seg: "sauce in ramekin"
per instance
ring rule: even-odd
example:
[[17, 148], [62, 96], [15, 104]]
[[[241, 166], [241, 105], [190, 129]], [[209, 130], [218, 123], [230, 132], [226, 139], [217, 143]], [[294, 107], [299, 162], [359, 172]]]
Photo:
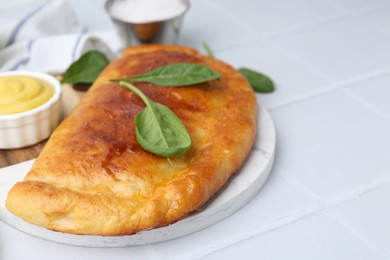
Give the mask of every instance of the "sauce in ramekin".
[[0, 78], [0, 115], [14, 114], [24, 112], [33, 109], [42, 105], [48, 101], [54, 94], [54, 88], [48, 83], [40, 79], [34, 77], [28, 76], [5, 76]]

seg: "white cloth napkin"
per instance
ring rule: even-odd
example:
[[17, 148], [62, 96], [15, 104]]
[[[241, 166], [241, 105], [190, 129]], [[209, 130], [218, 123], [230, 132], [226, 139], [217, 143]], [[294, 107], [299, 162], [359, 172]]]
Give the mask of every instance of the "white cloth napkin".
[[63, 72], [74, 61], [87, 51], [94, 49], [102, 52], [110, 59], [114, 58], [115, 54], [120, 48], [120, 41], [114, 32], [101, 33], [97, 34], [91, 33], [81, 25], [76, 14], [66, 0], [52, 0], [44, 3], [17, 20], [8, 20], [0, 22], [0, 71], [19, 70], [31, 70], [45, 72]]

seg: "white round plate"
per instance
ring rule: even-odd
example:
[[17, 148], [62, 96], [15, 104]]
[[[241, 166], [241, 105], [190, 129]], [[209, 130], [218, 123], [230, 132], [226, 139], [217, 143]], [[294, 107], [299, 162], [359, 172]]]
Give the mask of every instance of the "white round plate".
[[5, 207], [5, 202], [7, 194], [11, 187], [17, 182], [22, 180], [32, 165], [34, 160], [29, 161], [15, 165], [0, 169], [0, 217], [3, 221], [20, 230], [31, 235], [52, 241], [72, 245], [94, 247], [118, 247], [151, 244], [181, 237], [196, 232], [216, 223], [226, 218], [238, 210], [254, 197], [259, 190], [264, 184], [270, 173], [274, 162], [275, 146], [276, 138], [274, 124], [267, 110], [260, 105], [258, 121], [258, 134], [253, 150], [240, 170], [219, 193], [198, 211], [192, 214], [184, 219], [165, 227], [150, 230], [127, 236], [102, 236], [76, 235], [52, 231], [41, 227], [30, 224], [10, 213]]

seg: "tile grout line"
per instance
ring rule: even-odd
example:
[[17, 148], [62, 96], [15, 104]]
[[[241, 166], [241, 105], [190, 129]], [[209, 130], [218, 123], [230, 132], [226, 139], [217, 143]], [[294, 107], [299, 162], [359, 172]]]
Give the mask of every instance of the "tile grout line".
[[[276, 29], [274, 32], [258, 33], [252, 26], [245, 23], [238, 19], [236, 15], [232, 15], [230, 11], [222, 6], [216, 4], [208, 1], [207, 5], [212, 6], [216, 9], [220, 10], [231, 19], [232, 19], [245, 28], [253, 34], [265, 39], [268, 38], [275, 37], [286, 34], [291, 33], [305, 29], [311, 28], [337, 20], [342, 19], [351, 15], [351, 13], [345, 9], [338, 6], [337, 9], [341, 12], [338, 14], [334, 14], [323, 17], [324, 18], [315, 19], [296, 25], [290, 26], [280, 29]], [[333, 4], [329, 4], [328, 2], [323, 2], [331, 6], [335, 6]]]
[[368, 239], [365, 237], [360, 233], [353, 228], [346, 220], [339, 216], [335, 216], [329, 213], [330, 212], [321, 211], [319, 213], [324, 215], [336, 222], [340, 225], [342, 226], [358, 240], [376, 255], [384, 259], [388, 258], [387, 257], [385, 253]]
[[383, 3], [378, 3], [368, 6], [350, 10], [351, 9], [346, 9], [343, 7], [346, 12], [355, 17], [364, 23], [365, 23], [370, 27], [380, 33], [384, 33], [385, 35], [389, 35], [388, 31], [381, 26], [369, 19], [368, 19], [364, 16], [364, 12], [369, 12], [378, 8], [379, 7], [386, 7], [390, 6], [388, 2], [381, 2]]
[[[289, 101], [273, 107], [273, 109], [293, 103], [311, 98], [326, 93], [336, 90], [340, 87], [340, 90], [347, 94], [347, 95], [352, 96], [360, 102], [366, 103], [364, 104], [372, 110], [373, 108], [377, 113], [382, 111], [377, 109], [370, 104], [358, 97], [354, 94], [344, 88], [345, 85], [362, 81], [370, 77], [372, 75], [365, 75], [360, 77], [351, 78], [334, 84], [329, 88], [325, 90], [310, 94], [304, 97]], [[315, 22], [300, 26], [290, 28], [284, 31], [262, 35], [258, 38], [254, 40], [249, 40], [248, 43], [249, 44], [258, 40], [265, 40], [269, 43], [268, 38], [283, 34], [285, 33], [297, 31], [302, 29], [309, 28], [322, 23], [332, 21], [332, 19], [328, 19], [320, 20]], [[302, 218], [321, 211], [328, 208], [331, 208], [348, 201], [357, 195], [360, 196], [369, 191], [362, 191], [362, 193], [354, 193], [339, 201], [335, 202], [335, 204], [324, 205], [324, 208], [319, 211], [314, 211], [310, 214], [303, 216], [299, 218], [294, 221], [288, 222], [274, 228], [275, 229], [287, 224], [298, 221]], [[264, 234], [260, 233], [242, 240], [237, 241], [230, 244], [231, 245], [224, 246], [216, 250], [199, 256], [200, 257], [208, 255], [212, 253], [240, 242], [262, 234]], [[353, 12], [349, 14], [340, 15], [339, 19], [351, 15], [355, 15], [359, 13]], [[314, 71], [310, 69], [312, 71], [321, 74], [325, 78], [329, 80], [330, 78], [321, 71]], [[371, 249], [374, 249], [365, 239], [363, 243]], [[361, 236], [355, 234], [355, 232], [346, 227], [348, 231], [357, 236], [362, 240]], [[305, 61], [303, 64], [305, 68], [310, 67]], [[381, 72], [375, 72], [372, 74], [384, 74]], [[303, 191], [305, 195], [308, 195], [307, 191]], [[297, 57], [293, 56], [294, 60], [297, 61]], [[388, 116], [380, 113], [388, 119]], [[375, 189], [381, 186], [376, 186], [372, 189]], [[229, 48], [225, 46], [220, 49]], [[287, 52], [282, 51], [283, 55]], [[264, 233], [274, 230], [271, 229]], [[275, 46], [271, 46], [276, 50]], [[309, 196], [309, 198], [313, 198], [313, 196]], [[345, 227], [341, 222], [340, 224]], [[367, 19], [362, 19], [365, 21]], [[280, 49], [277, 50], [280, 52]], [[384, 184], [387, 185], [388, 183]]]
[[[211, 2], [207, 2], [206, 5], [218, 10], [234, 21], [239, 25], [247, 30], [254, 38], [246, 41], [250, 43], [254, 42], [260, 39], [265, 40], [287, 34], [292, 33], [306, 29], [314, 28], [319, 25], [323, 25], [328, 23], [356, 15], [356, 12], [352, 12], [342, 7], [331, 3], [325, 2], [327, 4], [334, 7], [340, 11], [340, 13], [326, 16], [322, 18], [310, 20], [301, 24], [290, 26], [285, 27], [287, 28], [277, 29], [273, 32], [259, 33], [251, 26], [243, 22], [234, 15], [230, 14], [229, 9], [224, 8], [224, 7]], [[221, 49], [225, 49], [230, 47], [231, 45], [228, 44], [221, 47]], [[237, 45], [237, 43], [233, 43], [232, 45]]]
[[211, 6], [212, 8], [217, 10], [221, 12], [221, 13], [225, 15], [230, 19], [234, 21], [243, 28], [248, 31], [248, 33], [255, 35], [257, 34], [255, 30], [250, 26], [243, 22], [239, 19], [237, 17], [239, 16], [235, 15], [232, 15], [232, 14], [227, 7], [226, 9], [223, 5], [220, 5], [216, 4], [211, 1], [207, 1], [206, 4], [207, 6]]
[[[332, 215], [327, 212], [331, 209], [355, 199], [375, 190], [383, 187], [390, 186], [390, 177], [386, 178], [383, 178], [362, 189], [353, 191], [338, 199], [334, 199], [330, 202], [323, 203], [320, 201], [316, 201], [323, 204], [322, 208], [318, 211], [316, 213], [325, 215], [341, 225], [349, 232], [359, 240], [370, 250], [375, 254], [382, 258], [386, 259], [386, 254], [379, 248], [374, 245], [371, 241], [367, 239], [361, 234], [352, 227], [350, 226], [348, 222], [341, 217], [337, 217]], [[299, 188], [300, 191], [310, 198], [319, 198], [315, 194], [299, 181], [297, 182], [285, 176], [282, 176], [293, 185]]]
[[280, 102], [273, 105], [266, 106], [269, 111], [280, 109], [294, 104], [315, 98], [325, 95], [338, 89], [337, 86], [331, 85], [330, 86], [326, 88], [308, 92], [301, 94], [300, 95]]
[[[351, 92], [342, 88], [347, 84], [359, 82], [364, 80], [371, 76], [371, 74], [357, 77], [332, 84], [331, 83], [331, 87], [325, 90], [319, 91], [313, 94], [305, 95], [305, 97], [289, 101], [273, 107], [274, 109], [283, 106], [293, 103], [311, 98], [326, 93], [328, 93], [337, 89], [340, 87], [341, 91], [342, 91], [350, 96], [352, 96]], [[299, 28], [292, 28], [291, 30], [287, 30], [275, 34], [271, 34], [267, 36], [261, 35], [257, 38], [246, 41], [248, 45], [259, 40], [265, 40], [269, 45], [269, 36], [272, 37], [276, 35], [281, 34], [288, 32], [292, 32], [306, 28], [303, 26], [299, 26]], [[210, 252], [199, 256], [200, 257], [210, 254], [214, 252], [235, 244], [245, 240], [240, 240], [221, 247], [216, 250], [210, 250]], [[345, 200], [338, 201], [334, 204], [325, 205], [323, 209], [330, 208], [336, 206], [345, 202], [352, 198], [347, 197]], [[310, 27], [326, 22], [332, 21], [333, 20], [328, 18], [323, 21], [315, 21], [314, 24], [309, 24]], [[274, 229], [293, 222], [297, 221], [301, 218], [318, 212], [319, 211], [314, 211], [307, 215], [301, 217], [293, 221], [288, 222], [280, 226], [276, 226]], [[328, 80], [331, 79], [321, 71], [318, 71], [310, 69], [312, 71], [317, 73], [318, 72], [325, 78]], [[305, 62], [299, 62], [306, 68], [312, 68]], [[232, 45], [234, 48], [234, 44], [229, 46], [224, 46], [218, 49], [218, 50], [230, 48]], [[279, 49], [272, 45], [273, 48], [286, 55], [286, 52]], [[356, 12], [345, 15], [345, 14], [339, 17], [340, 18], [356, 14]], [[292, 56], [295, 61], [303, 61], [295, 56]], [[379, 73], [375, 72], [372, 74], [383, 74], [381, 71]], [[350, 194], [350, 196], [354, 196], [358, 194]], [[263, 234], [255, 234], [252, 237]], [[364, 190], [362, 193], [357, 195], [365, 194]], [[307, 195], [307, 191], [303, 193]], [[265, 232], [274, 230], [271, 229]], [[287, 54], [288, 57], [292, 55]], [[371, 105], [368, 106], [372, 109]], [[333, 82], [333, 79], [329, 80]], [[251, 237], [246, 238], [250, 239]]]
[[[327, 210], [333, 208], [372, 191], [385, 186], [390, 186], [390, 177], [373, 184], [365, 189], [347, 194], [348, 195], [341, 199], [339, 199], [329, 203], [325, 203], [320, 201], [314, 201], [320, 206], [313, 206], [311, 209], [305, 210], [297, 214], [286, 221], [280, 221], [271, 227], [265, 228], [260, 228], [254, 229], [251, 233], [244, 237], [233, 240], [233, 239], [225, 243], [214, 250], [208, 250], [198, 255], [193, 256], [191, 259], [199, 259], [203, 257], [224, 249], [234, 245], [262, 235], [287, 225], [292, 224], [312, 215], [319, 213], [322, 213]], [[305, 195], [312, 199], [318, 196], [312, 196], [313, 194], [311, 191], [308, 193], [307, 189], [301, 189], [303, 185], [288, 181], [293, 185], [299, 189]], [[370, 247], [365, 243], [363, 244], [372, 250], [372, 247]], [[354, 235], [356, 234], [350, 231], [348, 228], [346, 229]]]
[[354, 84], [364, 81], [370, 78], [373, 78], [382, 76], [388, 74], [390, 74], [390, 67], [386, 67], [386, 68], [370, 72], [365, 74], [352, 77], [342, 80], [337, 83], [338, 86], [343, 86], [347, 85]]
[[328, 201], [322, 201], [321, 198], [316, 195], [313, 191], [308, 188], [300, 181], [296, 181], [286, 176], [286, 174], [282, 174], [283, 178], [292, 185], [294, 186], [306, 196], [314, 202], [319, 203], [321, 207], [320, 211], [332, 208], [347, 202], [358, 197], [364, 196], [364, 195], [373, 191], [379, 188], [384, 188], [382, 187], [390, 186], [390, 177], [381, 178], [370, 183], [365, 187], [352, 190], [348, 192], [342, 196], [336, 197]]
[[308, 22], [292, 26], [290, 26], [284, 29], [275, 30], [274, 32], [268, 32], [261, 34], [259, 34], [263, 37], [268, 39], [275, 38], [285, 35], [290, 34], [304, 30], [310, 29], [336, 21], [342, 19], [348, 18], [352, 14], [347, 12], [343, 11], [343, 13], [330, 15], [319, 19], [312, 20]]
[[377, 9], [380, 7], [390, 7], [389, 3], [385, 1], [378, 3], [371, 4], [373, 5], [367, 6], [359, 7], [355, 9], [348, 9], [345, 7], [332, 2], [329, 2], [332, 6], [341, 10], [342, 10], [348, 14], [355, 17], [361, 21], [365, 23], [370, 27], [377, 31], [378, 32], [383, 33], [388, 35], [389, 34], [387, 30], [383, 28], [384, 27], [368, 19], [364, 16], [364, 12], [369, 12], [373, 10]]
[[[213, 52], [221, 51], [239, 46], [245, 45], [249, 43], [254, 42], [260, 38], [256, 35], [256, 31], [254, 30], [249, 26], [248, 26], [235, 16], [232, 16], [228, 9], [227, 9], [209, 1], [207, 2], [200, 2], [200, 5], [207, 7], [210, 7], [226, 16], [230, 19], [234, 20], [240, 28], [245, 28], [246, 32], [247, 31], [251, 38], [249, 39], [240, 40], [220, 45], [213, 48], [213, 46], [210, 46]], [[202, 41], [206, 42], [206, 39]]]
[[[352, 200], [365, 195], [366, 194], [371, 192], [379, 188], [384, 188], [382, 187], [390, 186], [390, 177], [386, 177], [388, 178], [383, 178], [379, 180], [375, 181], [368, 185], [364, 188], [360, 188], [352, 190], [347, 193], [343, 196], [336, 197], [328, 201], [316, 201], [322, 205], [321, 211], [322, 210], [332, 208]], [[305, 190], [302, 190], [306, 196]]]
[[329, 202], [326, 203], [326, 208], [331, 208], [339, 205], [349, 201], [356, 198], [363, 196], [366, 194], [371, 192], [379, 188], [390, 186], [390, 177], [386, 177], [388, 178], [383, 178], [379, 180], [377, 180], [371, 183], [364, 188], [356, 189], [349, 192], [344, 196], [336, 198], [335, 198]]
[[378, 8], [378, 7], [389, 6], [389, 2], [384, 1], [382, 2], [376, 3], [366, 6], [356, 7], [356, 8], [351, 10], [351, 9], [337, 3], [330, 1], [326, 1], [326, 3], [341, 11], [351, 14], [356, 13], [364, 12], [365, 11], [369, 11]]
[[365, 99], [354, 93], [350, 90], [348, 89], [344, 86], [345, 87], [341, 87], [340, 90], [341, 91], [363, 106], [375, 114], [379, 116], [387, 121], [390, 121], [390, 115], [386, 114], [386, 113], [369, 102], [365, 100]]
[[[241, 41], [232, 42], [217, 46], [216, 48], [212, 48], [212, 50], [216, 52], [225, 51], [232, 49], [249, 45], [256, 43], [263, 40], [261, 37], [253, 37], [255, 38], [241, 40]], [[217, 58], [218, 60], [218, 57]]]
[[350, 10], [343, 7], [341, 7], [345, 10], [348, 10], [350, 12], [358, 13], [366, 11], [370, 11], [376, 9], [380, 7], [386, 7], [390, 6], [389, 2], [387, 1], [382, 1], [384, 2], [375, 3], [368, 6], [356, 7], [358, 8]]
[[313, 65], [309, 63], [304, 59], [300, 58], [300, 57], [289, 52], [283, 48], [280, 47], [272, 43], [271, 40], [266, 38], [265, 43], [271, 48], [285, 56], [291, 59], [308, 70], [312, 72], [316, 75], [331, 83], [335, 83], [336, 79], [333, 78], [327, 74], [322, 71], [322, 70], [312, 66]]
[[320, 197], [317, 195], [299, 180], [299, 178], [297, 182], [297, 178], [291, 178], [286, 174], [284, 170], [281, 170], [281, 177], [285, 180], [290, 184], [296, 188], [313, 202], [319, 204], [322, 208], [323, 204]]
[[[375, 76], [379, 76], [390, 72], [389, 68], [384, 69], [375, 71], [361, 76], [357, 76], [343, 80], [339, 81], [331, 77], [319, 69], [314, 67], [303, 59], [286, 51], [286, 50], [282, 48], [277, 46], [271, 42], [271, 38], [265, 36], [259, 35], [257, 38], [246, 40], [239, 43], [232, 44], [223, 46], [219, 48], [216, 48], [217, 51], [221, 51], [239, 46], [248, 45], [255, 43], [258, 41], [262, 41], [266, 44], [271, 48], [294, 61], [315, 74], [329, 82], [331, 87], [324, 90], [319, 90], [319, 91], [310, 93], [306, 95], [305, 94], [269, 107], [269, 109], [275, 109], [314, 97], [321, 94], [327, 93], [330, 91], [347, 84], [356, 83], [365, 80], [370, 77]], [[305, 25], [312, 26], [320, 24], [318, 23], [323, 23], [333, 21], [336, 19], [339, 19], [350, 16], [355, 16], [358, 14], [356, 12], [346, 11], [346, 14], [338, 15], [331, 18], [324, 18], [323, 20], [311, 22]], [[374, 6], [376, 7], [384, 5], [383, 3]], [[362, 20], [366, 23], [366, 18]], [[362, 8], [358, 10], [366, 10]], [[371, 5], [369, 8], [373, 8]], [[228, 14], [228, 12], [224, 12]]]
[[[277, 38], [277, 37], [293, 33], [299, 31], [316, 27], [319, 25], [327, 24], [333, 21], [342, 19], [354, 15], [351, 13], [343, 13], [345, 14], [340, 14], [328, 16], [324, 18], [319, 19], [310, 21], [299, 25], [290, 26], [286, 28], [277, 30], [273, 32], [271, 32], [260, 34], [255, 31], [256, 30], [250, 29], [253, 38], [251, 39], [245, 40], [241, 42], [237, 42], [230, 44], [223, 45], [217, 50], [224, 50], [230, 47], [241, 46], [240, 43], [252, 44], [260, 40], [268, 42], [273, 38]], [[248, 25], [234, 18], [237, 21], [244, 27], [248, 27]], [[225, 14], [231, 17], [230, 13], [225, 10]]]
[[337, 87], [366, 80], [368, 78], [380, 76], [390, 73], [390, 67], [387, 67], [361, 75], [351, 77], [346, 79], [338, 80], [332, 77], [325, 73], [320, 69], [317, 68], [313, 69], [313, 65], [309, 63], [305, 60], [299, 57], [288, 52], [284, 49], [275, 45], [267, 39], [265, 41], [269, 47], [291, 59], [305, 68], [326, 80], [332, 85], [337, 86]]
[[[334, 84], [330, 85], [340, 86], [346, 84], [350, 82], [355, 82], [366, 79], [369, 75], [360, 76], [343, 80], [339, 82], [325, 73], [320, 69], [314, 67], [303, 59], [286, 51], [286, 50], [273, 44], [271, 41], [273, 36], [289, 33], [307, 28], [311, 28], [319, 25], [320, 24], [325, 24], [331, 22], [335, 20], [342, 19], [349, 16], [357, 16], [359, 13], [355, 11], [350, 11], [341, 6], [337, 6], [338, 10], [343, 11], [343, 13], [308, 22], [302, 25], [297, 26], [288, 28], [282, 32], [270, 33], [272, 34], [259, 35], [251, 39], [246, 40], [222, 46], [215, 49], [217, 51], [221, 51], [239, 46], [248, 45], [252, 44], [258, 41], [262, 41], [272, 48], [276, 51], [289, 58], [301, 65], [305, 68], [312, 72], [316, 75]], [[380, 3], [373, 6], [358, 9], [360, 13], [365, 10], [380, 6], [387, 6], [388, 3]], [[227, 9], [222, 8], [223, 12], [226, 15], [231, 16]], [[362, 19], [362, 21], [366, 22], [370, 25], [374, 25], [370, 21], [366, 19]], [[383, 70], [374, 72], [371, 74], [383, 74]], [[246, 24], [242, 23], [241, 21], [237, 20], [244, 28]], [[287, 103], [284, 102], [279, 106], [283, 106]], [[289, 103], [295, 102], [291, 100], [286, 102]], [[213, 4], [212, 5], [216, 9], [217, 5]], [[272, 107], [274, 108], [278, 107], [278, 104]], [[385, 72], [390, 71], [388, 68]], [[335, 3], [330, 5], [335, 6]], [[373, 26], [376, 28], [378, 26]]]
[[344, 80], [331, 84], [324, 88], [316, 91], [308, 92], [304, 93], [297, 97], [289, 99], [268, 107], [268, 109], [273, 110], [285, 107], [286, 106], [314, 98], [315, 98], [328, 93], [332, 91], [339, 90], [346, 94], [365, 106], [379, 114], [388, 120], [390, 120], [390, 117], [383, 112], [360, 97], [353, 93], [346, 88], [350, 85], [360, 83], [372, 78], [380, 77], [385, 75], [390, 74], [390, 67], [389, 69], [385, 69], [365, 74], [361, 76], [358, 76]]
[[308, 216], [315, 214], [319, 210], [317, 207], [313, 207], [310, 209], [304, 210], [300, 212], [293, 216], [289, 216], [289, 218], [281, 218], [274, 222], [272, 226], [265, 227], [261, 227], [256, 229], [250, 233], [237, 239], [231, 239], [223, 244], [218, 246], [214, 246], [214, 248], [206, 250], [195, 255], [193, 255], [188, 259], [200, 259], [203, 257], [237, 244], [266, 233], [267, 233], [289, 224], [294, 223]]

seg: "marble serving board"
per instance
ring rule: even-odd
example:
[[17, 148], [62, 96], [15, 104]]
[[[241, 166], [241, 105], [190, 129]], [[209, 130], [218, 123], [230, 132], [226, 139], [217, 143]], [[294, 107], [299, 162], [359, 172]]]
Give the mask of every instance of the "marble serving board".
[[219, 193], [198, 211], [192, 214], [184, 219], [165, 227], [150, 230], [127, 236], [101, 236], [75, 235], [52, 231], [38, 226], [32, 225], [13, 215], [5, 207], [5, 202], [8, 191], [15, 183], [22, 180], [33, 164], [34, 160], [28, 161], [4, 168], [0, 169], [0, 219], [12, 226], [24, 232], [37, 237], [61, 243], [72, 245], [94, 247], [117, 247], [142, 245], [160, 242], [181, 237], [196, 232], [216, 223], [226, 218], [241, 208], [256, 195], [259, 190], [265, 183], [271, 171], [274, 162], [276, 137], [274, 125], [271, 117], [265, 107], [260, 106], [258, 120], [258, 133], [254, 147], [251, 153], [243, 166], [240, 170]]

